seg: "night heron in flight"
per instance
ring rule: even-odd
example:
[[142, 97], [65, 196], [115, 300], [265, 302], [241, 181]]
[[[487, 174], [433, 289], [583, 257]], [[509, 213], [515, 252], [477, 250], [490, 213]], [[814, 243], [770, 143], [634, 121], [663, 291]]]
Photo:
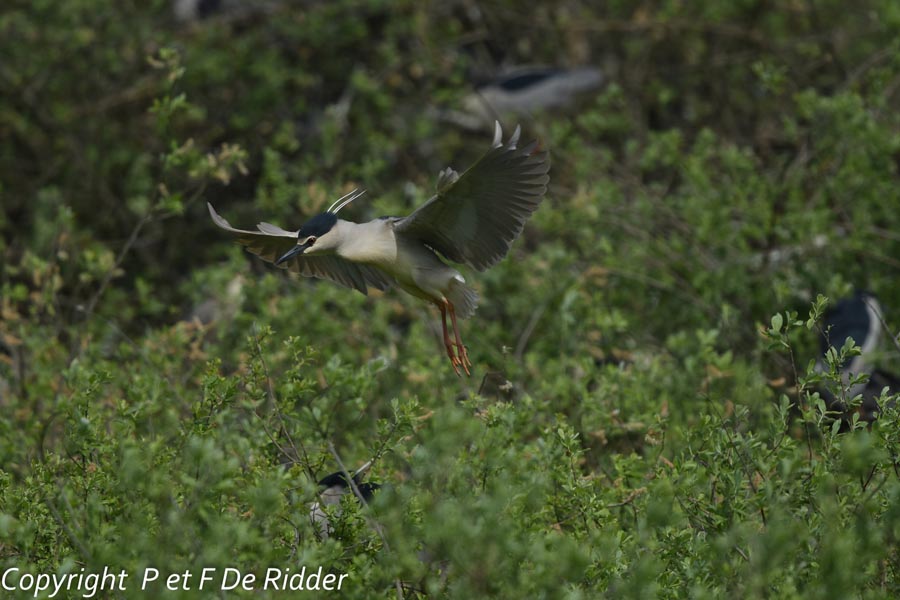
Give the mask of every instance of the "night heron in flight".
[[[501, 127], [497, 122], [492, 148], [462, 175], [449, 168], [439, 173], [436, 194], [407, 217], [383, 217], [364, 223], [355, 223], [338, 218], [336, 213], [365, 192], [354, 191], [335, 202], [327, 211], [312, 218], [295, 231], [289, 231], [268, 223], [258, 223], [258, 231], [236, 230], [208, 204], [210, 213], [217, 226], [238, 235], [237, 241], [262, 259], [305, 276], [329, 279], [366, 294], [370, 287], [384, 291], [395, 285], [415, 296], [434, 303], [441, 312], [444, 347], [458, 376], [460, 367], [469, 375], [471, 364], [457, 326], [457, 316], [468, 319], [476, 309], [478, 296], [458, 271], [445, 263], [442, 258], [484, 271], [502, 259], [544, 197], [549, 179], [549, 155], [536, 141], [520, 149], [517, 145], [520, 133], [518, 126], [508, 142], [503, 143]], [[448, 333], [448, 314], [452, 325], [454, 340]]]

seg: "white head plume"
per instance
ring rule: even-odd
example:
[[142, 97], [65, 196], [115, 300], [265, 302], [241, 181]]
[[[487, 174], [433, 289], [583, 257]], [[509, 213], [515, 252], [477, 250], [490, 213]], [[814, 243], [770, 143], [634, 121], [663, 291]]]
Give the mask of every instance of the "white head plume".
[[354, 189], [354, 190], [344, 196], [343, 196], [336, 201], [328, 208], [326, 212], [336, 214], [343, 208], [366, 193], [365, 190]]

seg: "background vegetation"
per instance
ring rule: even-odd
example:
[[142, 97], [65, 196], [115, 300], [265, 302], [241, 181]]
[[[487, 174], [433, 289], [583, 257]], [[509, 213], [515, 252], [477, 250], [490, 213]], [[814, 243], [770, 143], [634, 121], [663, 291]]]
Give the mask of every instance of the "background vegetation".
[[[719, 598], [890, 598], [900, 596], [900, 492], [898, 411], [889, 409], [873, 427], [840, 434], [815, 393], [809, 364], [817, 355], [818, 294], [835, 299], [861, 287], [879, 296], [891, 331], [900, 330], [900, 6], [892, 0], [703, 1], [522, 3], [503, 0], [269, 2], [247, 9], [233, 2], [207, 20], [177, 21], [167, 1], [11, 0], [0, 11], [0, 567], [55, 573], [155, 567], [164, 572], [230, 566], [253, 572], [304, 565], [351, 573], [340, 598]], [[475, 319], [462, 324], [475, 375], [458, 380], [441, 351], [436, 311], [398, 292], [370, 299], [325, 282], [291, 280], [242, 252], [210, 223], [204, 203], [209, 200], [237, 226], [264, 220], [294, 226], [352, 187], [368, 187], [369, 198], [346, 210], [355, 220], [406, 212], [429, 197], [439, 168], [467, 166], [487, 146], [488, 132], [463, 132], [435, 115], [458, 106], [477, 78], [516, 64], [598, 65], [609, 82], [574, 108], [524, 120], [527, 138], [540, 137], [554, 156], [550, 194], [506, 262], [474, 277], [484, 299]], [[370, 478], [385, 485], [365, 511], [349, 501], [331, 539], [319, 541], [307, 517], [319, 477], [338, 469], [337, 456], [349, 469], [376, 458]], [[878, 357], [885, 369], [898, 364], [895, 352]]]

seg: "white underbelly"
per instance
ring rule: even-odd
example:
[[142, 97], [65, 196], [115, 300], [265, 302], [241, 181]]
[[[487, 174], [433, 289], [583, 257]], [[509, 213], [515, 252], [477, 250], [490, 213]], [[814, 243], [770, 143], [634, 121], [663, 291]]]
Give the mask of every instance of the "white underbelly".
[[415, 243], [398, 244], [396, 259], [392, 264], [378, 266], [394, 277], [401, 288], [411, 294], [424, 299], [440, 300], [444, 297], [449, 288], [451, 280], [455, 278], [462, 279], [458, 271], [442, 262], [435, 253], [423, 245]]

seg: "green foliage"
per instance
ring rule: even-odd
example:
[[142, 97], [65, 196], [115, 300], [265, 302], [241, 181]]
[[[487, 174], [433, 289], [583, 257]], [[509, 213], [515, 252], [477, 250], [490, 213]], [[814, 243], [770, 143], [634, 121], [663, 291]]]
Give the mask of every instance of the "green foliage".
[[[861, 349], [840, 339], [816, 370], [817, 342], [827, 301], [863, 287], [881, 298], [888, 327], [897, 332], [900, 207], [900, 15], [893, 1], [780, 3], [745, 1], [630, 3], [545, 2], [528, 8], [506, 0], [456, 8], [416, 2], [276, 2], [191, 23], [174, 22], [168, 2], [124, 3], [105, 0], [11, 2], [0, 14], [0, 339], [0, 570], [57, 574], [124, 570], [131, 575], [125, 597], [199, 598], [198, 590], [140, 592], [138, 577], [148, 566], [169, 573], [232, 568], [261, 577], [271, 568], [349, 573], [339, 598], [897, 597], [900, 593], [900, 414], [888, 392], [878, 401], [884, 412], [870, 428], [854, 414], [846, 430], [818, 392], [825, 387], [854, 408], [838, 366]], [[372, 199], [345, 209], [356, 220], [404, 212], [429, 197], [438, 168], [466, 166], [489, 141], [435, 118], [470, 91], [469, 76], [508, 63], [576, 64], [591, 60], [603, 66], [610, 83], [573, 109], [525, 118], [526, 137], [540, 137], [553, 154], [551, 193], [505, 261], [485, 274], [468, 273], [484, 299], [474, 320], [462, 324], [476, 376], [457, 380], [441, 351], [436, 316], [428, 306], [397, 292], [367, 298], [326, 282], [288, 280], [232, 245], [209, 223], [204, 201], [212, 201], [235, 226], [265, 220], [293, 226], [351, 187], [369, 187]], [[349, 496], [331, 514], [334, 534], [324, 540], [308, 518], [320, 476], [369, 461], [380, 489], [365, 508]], [[234, 597], [282, 597], [287, 591], [230, 591]], [[897, 372], [894, 350], [875, 359]]]

